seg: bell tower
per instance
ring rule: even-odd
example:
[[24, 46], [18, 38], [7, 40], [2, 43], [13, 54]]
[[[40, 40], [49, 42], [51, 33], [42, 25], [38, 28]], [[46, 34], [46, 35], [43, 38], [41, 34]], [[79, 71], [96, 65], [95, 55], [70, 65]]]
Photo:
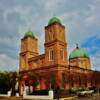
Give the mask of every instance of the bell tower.
[[68, 59], [67, 61], [67, 46], [65, 32], [65, 26], [62, 25], [60, 20], [56, 17], [54, 17], [50, 19], [47, 26], [45, 28], [45, 57], [46, 63], [47, 65], [58, 64], [63, 65], [67, 65], [68, 61], [67, 63]]
[[21, 44], [20, 57], [20, 62], [19, 67], [20, 65], [19, 69], [20, 68], [19, 70], [21, 71], [28, 70], [30, 69], [28, 63], [28, 59], [32, 57], [34, 57], [38, 55], [38, 45], [37, 40], [34, 35], [33, 32], [29, 31], [30, 32], [26, 32], [25, 35], [21, 40]]

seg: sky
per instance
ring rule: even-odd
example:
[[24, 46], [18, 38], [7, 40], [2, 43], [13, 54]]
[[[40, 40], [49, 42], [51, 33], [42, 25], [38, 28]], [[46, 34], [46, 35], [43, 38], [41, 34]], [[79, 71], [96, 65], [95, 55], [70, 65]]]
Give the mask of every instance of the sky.
[[19, 62], [20, 43], [20, 39], [24, 36], [25, 32], [32, 30], [38, 39], [39, 49], [39, 54], [45, 53], [44, 52], [44, 26], [47, 26], [48, 22], [53, 16], [57, 16], [61, 21], [64, 26], [65, 24], [66, 30], [66, 38], [68, 45], [68, 55], [75, 47], [77, 42], [81, 48], [85, 48], [87, 51], [91, 59], [91, 65], [93, 70], [99, 70], [100, 72], [100, 0], [0, 0], [0, 70], [5, 70], [9, 71], [14, 70], [18, 70]]

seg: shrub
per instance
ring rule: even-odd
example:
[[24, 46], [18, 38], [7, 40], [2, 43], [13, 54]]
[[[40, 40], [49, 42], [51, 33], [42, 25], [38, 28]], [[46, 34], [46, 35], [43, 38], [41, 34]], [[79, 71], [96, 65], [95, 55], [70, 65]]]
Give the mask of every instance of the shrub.
[[48, 95], [49, 90], [36, 90], [31, 93], [28, 95]]
[[76, 93], [75, 89], [73, 88], [72, 87], [69, 91], [69, 94], [72, 96], [74, 96]]
[[63, 98], [68, 96], [69, 92], [69, 90], [64, 89], [60, 89], [59, 92], [56, 88], [54, 91], [54, 98], [58, 98], [59, 95], [60, 99], [62, 97]]

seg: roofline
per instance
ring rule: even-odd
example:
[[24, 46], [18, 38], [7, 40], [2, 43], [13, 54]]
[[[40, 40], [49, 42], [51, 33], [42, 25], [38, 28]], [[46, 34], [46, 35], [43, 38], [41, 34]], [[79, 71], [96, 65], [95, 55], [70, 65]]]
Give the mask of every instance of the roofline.
[[45, 54], [42, 54], [31, 58], [29, 58], [28, 62], [32, 62], [30, 61], [41, 59], [45, 57]]
[[26, 36], [28, 37], [24, 37], [21, 39], [23, 42], [24, 39], [31, 38], [37, 40], [38, 40], [35, 36], [34, 38], [30, 36]]
[[73, 59], [82, 58], [86, 58], [90, 59], [90, 57], [85, 57], [87, 56], [83, 57], [77, 57], [69, 58], [69, 60]]
[[58, 24], [64, 28], [66, 27], [60, 23], [56, 22], [54, 23], [53, 23], [44, 27], [46, 28], [44, 29], [48, 28], [53, 25]]

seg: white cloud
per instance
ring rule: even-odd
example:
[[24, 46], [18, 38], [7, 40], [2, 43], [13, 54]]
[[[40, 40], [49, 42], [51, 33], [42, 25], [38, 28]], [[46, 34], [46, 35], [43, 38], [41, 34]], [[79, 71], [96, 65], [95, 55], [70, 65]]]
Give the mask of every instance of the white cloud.
[[96, 57], [98, 56], [95, 56], [91, 57], [91, 59], [92, 63], [91, 61], [92, 67], [92, 69], [95, 70], [99, 70], [100, 72], [100, 56]]
[[[40, 53], [42, 53], [44, 48], [44, 26], [47, 25], [48, 22], [50, 18], [54, 15], [59, 16], [57, 17], [61, 18], [62, 24], [64, 24], [67, 29], [66, 30], [66, 34], [68, 45], [68, 52], [72, 51], [73, 48], [75, 48], [75, 44], [78, 43], [80, 45], [86, 40], [90, 37], [96, 34], [100, 29], [100, 13], [99, 15], [100, 7], [100, 0], [87, 0], [86, 2], [81, 0], [38, 0], [40, 1], [34, 0], [29, 0], [31, 1], [25, 0], [13, 0], [9, 1], [5, 0], [1, 0], [0, 3], [0, 11], [2, 16], [0, 16], [1, 27], [0, 32], [0, 37], [4, 37], [2, 36], [9, 37], [13, 37], [15, 38], [11, 41], [14, 41], [12, 45], [12, 42], [7, 38], [2, 38], [0, 42], [1, 43], [0, 46], [2, 50], [3, 48], [5, 52], [5, 47], [6, 45], [8, 49], [6, 50], [11, 51], [14, 49], [13, 54], [10, 55], [13, 55], [18, 54], [20, 38], [23, 36], [26, 31], [31, 30], [33, 31], [38, 39], [39, 43], [39, 48]], [[7, 53], [3, 52], [6, 56], [12, 58]], [[3, 59], [2, 61], [2, 65], [4, 63]], [[10, 20], [9, 22], [9, 17], [11, 18]], [[68, 28], [68, 32], [67, 34], [67, 30]], [[1, 28], [4, 27], [4, 29]], [[2, 42], [5, 41], [4, 43]]]
[[0, 54], [0, 70], [13, 71], [18, 70], [18, 58], [17, 60], [10, 57], [4, 54]]

